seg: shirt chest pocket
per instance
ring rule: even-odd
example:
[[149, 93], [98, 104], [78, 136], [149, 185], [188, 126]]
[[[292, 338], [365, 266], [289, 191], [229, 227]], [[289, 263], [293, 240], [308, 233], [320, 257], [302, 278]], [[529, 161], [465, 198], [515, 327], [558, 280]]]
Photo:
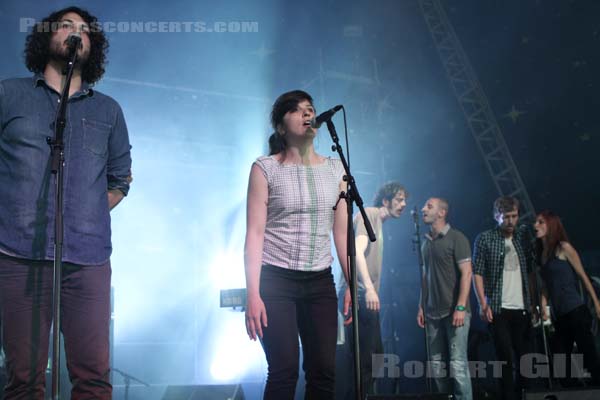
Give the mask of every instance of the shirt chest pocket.
[[107, 154], [108, 148], [108, 142], [111, 130], [112, 130], [112, 125], [103, 122], [82, 118], [83, 130], [83, 147], [90, 152], [99, 156], [103, 156]]

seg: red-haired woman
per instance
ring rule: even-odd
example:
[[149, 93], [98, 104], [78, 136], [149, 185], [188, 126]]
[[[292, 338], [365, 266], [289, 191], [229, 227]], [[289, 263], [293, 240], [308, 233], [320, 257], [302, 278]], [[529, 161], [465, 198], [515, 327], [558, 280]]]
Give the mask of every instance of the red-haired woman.
[[574, 341], [577, 345], [578, 351], [584, 355], [584, 365], [591, 374], [594, 384], [600, 384], [600, 365], [591, 329], [592, 317], [578, 289], [580, 279], [594, 304], [595, 310], [595, 317], [600, 319], [600, 303], [591, 282], [584, 269], [578, 253], [570, 243], [560, 218], [550, 211], [542, 211], [537, 217], [534, 226], [536, 232], [538, 260], [541, 266], [541, 275], [544, 283], [541, 300], [544, 320], [549, 318], [545, 311], [548, 298], [551, 304], [556, 331], [558, 352], [566, 354], [567, 359], [566, 371], [569, 378], [570, 357]]

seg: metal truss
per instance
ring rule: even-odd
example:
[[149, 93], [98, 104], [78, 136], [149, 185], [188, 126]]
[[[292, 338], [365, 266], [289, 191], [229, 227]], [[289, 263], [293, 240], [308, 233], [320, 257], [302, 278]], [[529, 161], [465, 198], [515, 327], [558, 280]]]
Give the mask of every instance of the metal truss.
[[419, 0], [419, 4], [452, 87], [467, 121], [499, 194], [517, 197], [521, 203], [520, 209], [521, 219], [532, 221], [535, 217], [535, 210], [503, 136], [499, 125], [478, 79], [446, 14], [439, 0]]

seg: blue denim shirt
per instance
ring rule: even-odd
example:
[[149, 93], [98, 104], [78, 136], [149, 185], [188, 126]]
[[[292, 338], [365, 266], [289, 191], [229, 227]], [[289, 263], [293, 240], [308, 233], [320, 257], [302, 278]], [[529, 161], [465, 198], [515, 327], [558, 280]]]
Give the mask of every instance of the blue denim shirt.
[[[0, 252], [15, 257], [39, 260], [53, 260], [54, 254], [55, 175], [51, 173], [50, 148], [45, 139], [54, 136], [53, 125], [60, 95], [47, 85], [42, 75], [32, 77], [0, 81]], [[64, 132], [65, 152], [64, 185], [64, 236], [63, 261], [83, 265], [100, 265], [108, 260], [112, 251], [109, 207], [107, 190], [118, 189], [126, 195], [129, 189], [128, 178], [131, 166], [129, 138], [122, 110], [116, 101], [84, 84], [69, 100], [67, 111], [67, 124]]]

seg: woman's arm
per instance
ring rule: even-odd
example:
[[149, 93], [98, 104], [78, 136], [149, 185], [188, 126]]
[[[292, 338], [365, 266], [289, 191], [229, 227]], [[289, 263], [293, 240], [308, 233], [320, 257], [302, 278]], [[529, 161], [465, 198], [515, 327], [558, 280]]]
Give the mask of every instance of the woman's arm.
[[[337, 254], [345, 279], [348, 284], [344, 296], [344, 306], [343, 313], [346, 318], [345, 323], [349, 324], [352, 318], [348, 318], [348, 313], [351, 301], [349, 289], [350, 285], [349, 279], [349, 269], [347, 253], [347, 226], [348, 220], [346, 199], [342, 199], [338, 203], [337, 207], [334, 213], [333, 236]], [[339, 187], [340, 191], [347, 192], [347, 186], [346, 182], [342, 181]]]
[[577, 252], [570, 243], [566, 242], [561, 242], [560, 246], [562, 251], [566, 258], [569, 263], [575, 271], [577, 275], [582, 281], [586, 289], [594, 304], [595, 309], [596, 313], [596, 317], [600, 319], [600, 303], [591, 282], [584, 269], [580, 258]]
[[260, 168], [255, 163], [251, 169], [249, 181], [247, 200], [247, 225], [244, 254], [247, 296], [246, 315], [246, 328], [250, 339], [256, 340], [257, 335], [262, 339], [262, 327], [267, 327], [267, 316], [264, 304], [260, 296], [260, 277], [262, 262], [262, 254], [266, 222], [268, 195], [268, 189], [267, 182]]
[[543, 319], [543, 320], [547, 320], [549, 317], [549, 315], [546, 310], [547, 310], [548, 302], [548, 295], [547, 288], [543, 285], [540, 290], [540, 299], [541, 315]]

